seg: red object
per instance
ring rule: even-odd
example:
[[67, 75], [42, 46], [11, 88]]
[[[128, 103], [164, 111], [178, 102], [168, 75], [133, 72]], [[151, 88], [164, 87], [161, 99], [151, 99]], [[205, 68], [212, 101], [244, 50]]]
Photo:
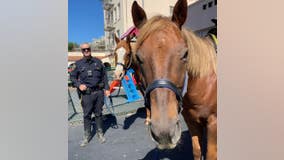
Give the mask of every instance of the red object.
[[[116, 87], [120, 85], [121, 83], [121, 81], [119, 80], [115, 80], [111, 82], [113, 83], [110, 84], [110, 93], [111, 93], [115, 90], [114, 87]], [[132, 75], [132, 79], [134, 83], [134, 85], [137, 85], [137, 82], [135, 78], [134, 79], [134, 75]], [[129, 80], [129, 77], [128, 76], [124, 76], [125, 80]]]
[[112, 81], [112, 82], [110, 86], [110, 93], [111, 93], [115, 90], [114, 87], [119, 86], [121, 82], [119, 80], [116, 80]]
[[125, 75], [124, 78], [127, 82], [129, 79], [129, 77]]
[[[132, 77], [131, 77], [135, 86], [137, 83], [135, 78], [133, 74]], [[129, 79], [130, 78], [126, 75], [125, 74], [124, 79], [128, 81]]]
[[133, 26], [129, 28], [126, 32], [121, 35], [120, 39], [123, 39], [129, 35], [136, 35], [136, 37], [139, 33], [139, 30], [134, 26]]
[[134, 85], [137, 85], [137, 82], [134, 76], [135, 75], [132, 75], [132, 79], [134, 83]]

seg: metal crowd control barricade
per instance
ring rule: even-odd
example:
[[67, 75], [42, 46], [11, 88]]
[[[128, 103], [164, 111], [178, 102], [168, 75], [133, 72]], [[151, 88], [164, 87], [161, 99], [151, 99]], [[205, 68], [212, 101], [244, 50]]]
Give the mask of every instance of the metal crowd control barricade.
[[117, 95], [111, 95], [108, 97], [105, 96], [104, 99], [105, 107], [108, 111], [110, 113], [114, 116], [115, 116], [115, 106], [120, 106], [118, 105], [126, 104], [124, 103], [120, 104], [116, 104], [114, 105], [112, 100], [113, 98], [117, 98], [120, 92], [122, 86], [127, 98], [126, 103], [128, 103], [134, 102], [142, 99], [141, 95], [139, 93], [136, 88], [136, 86], [134, 82], [136, 82], [132, 75], [133, 75], [134, 71], [133, 69], [128, 69], [130, 70], [127, 70], [125, 75], [121, 81], [119, 80], [115, 80], [111, 79], [112, 81], [110, 85], [110, 92], [113, 93], [115, 89], [114, 88], [114, 87], [118, 87], [118, 93], [115, 94]]
[[69, 87], [68, 88], [68, 107], [71, 106], [72, 108], [71, 113], [73, 110], [73, 114], [72, 112], [70, 116], [70, 109], [67, 110], [69, 110], [68, 115], [68, 120], [72, 119], [78, 112], [77, 112], [72, 98]]

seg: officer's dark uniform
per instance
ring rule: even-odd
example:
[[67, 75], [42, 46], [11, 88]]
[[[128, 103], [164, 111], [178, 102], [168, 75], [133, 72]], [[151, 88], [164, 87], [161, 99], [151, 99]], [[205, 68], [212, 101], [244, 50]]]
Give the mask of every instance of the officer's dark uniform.
[[81, 103], [83, 108], [84, 118], [84, 129], [86, 137], [90, 137], [91, 131], [91, 116], [93, 112], [95, 114], [95, 118], [97, 129], [97, 133], [102, 133], [102, 108], [104, 104], [104, 93], [103, 89], [109, 90], [109, 88], [106, 71], [102, 61], [94, 57], [88, 59], [85, 57], [75, 62], [75, 68], [70, 74], [70, 78], [73, 83], [75, 87], [79, 88], [80, 84], [83, 84], [87, 86], [87, 90], [82, 92], [81, 93]]

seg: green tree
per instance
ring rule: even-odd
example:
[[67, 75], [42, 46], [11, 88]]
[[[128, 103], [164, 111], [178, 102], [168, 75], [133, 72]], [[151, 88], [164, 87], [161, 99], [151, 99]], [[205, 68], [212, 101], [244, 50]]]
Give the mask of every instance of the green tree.
[[79, 45], [76, 43], [74, 43], [74, 48], [79, 48]]
[[73, 42], [68, 42], [68, 51], [71, 51], [75, 49], [73, 48], [78, 48], [79, 46], [77, 43]]
[[69, 52], [73, 50], [73, 42], [68, 42], [68, 50]]

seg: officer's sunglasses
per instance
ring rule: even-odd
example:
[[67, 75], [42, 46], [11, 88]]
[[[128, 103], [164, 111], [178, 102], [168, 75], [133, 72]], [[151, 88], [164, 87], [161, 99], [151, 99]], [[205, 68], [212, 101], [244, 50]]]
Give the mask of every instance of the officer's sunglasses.
[[87, 52], [91, 51], [90, 50], [90, 48], [83, 48], [81, 49], [82, 53]]

